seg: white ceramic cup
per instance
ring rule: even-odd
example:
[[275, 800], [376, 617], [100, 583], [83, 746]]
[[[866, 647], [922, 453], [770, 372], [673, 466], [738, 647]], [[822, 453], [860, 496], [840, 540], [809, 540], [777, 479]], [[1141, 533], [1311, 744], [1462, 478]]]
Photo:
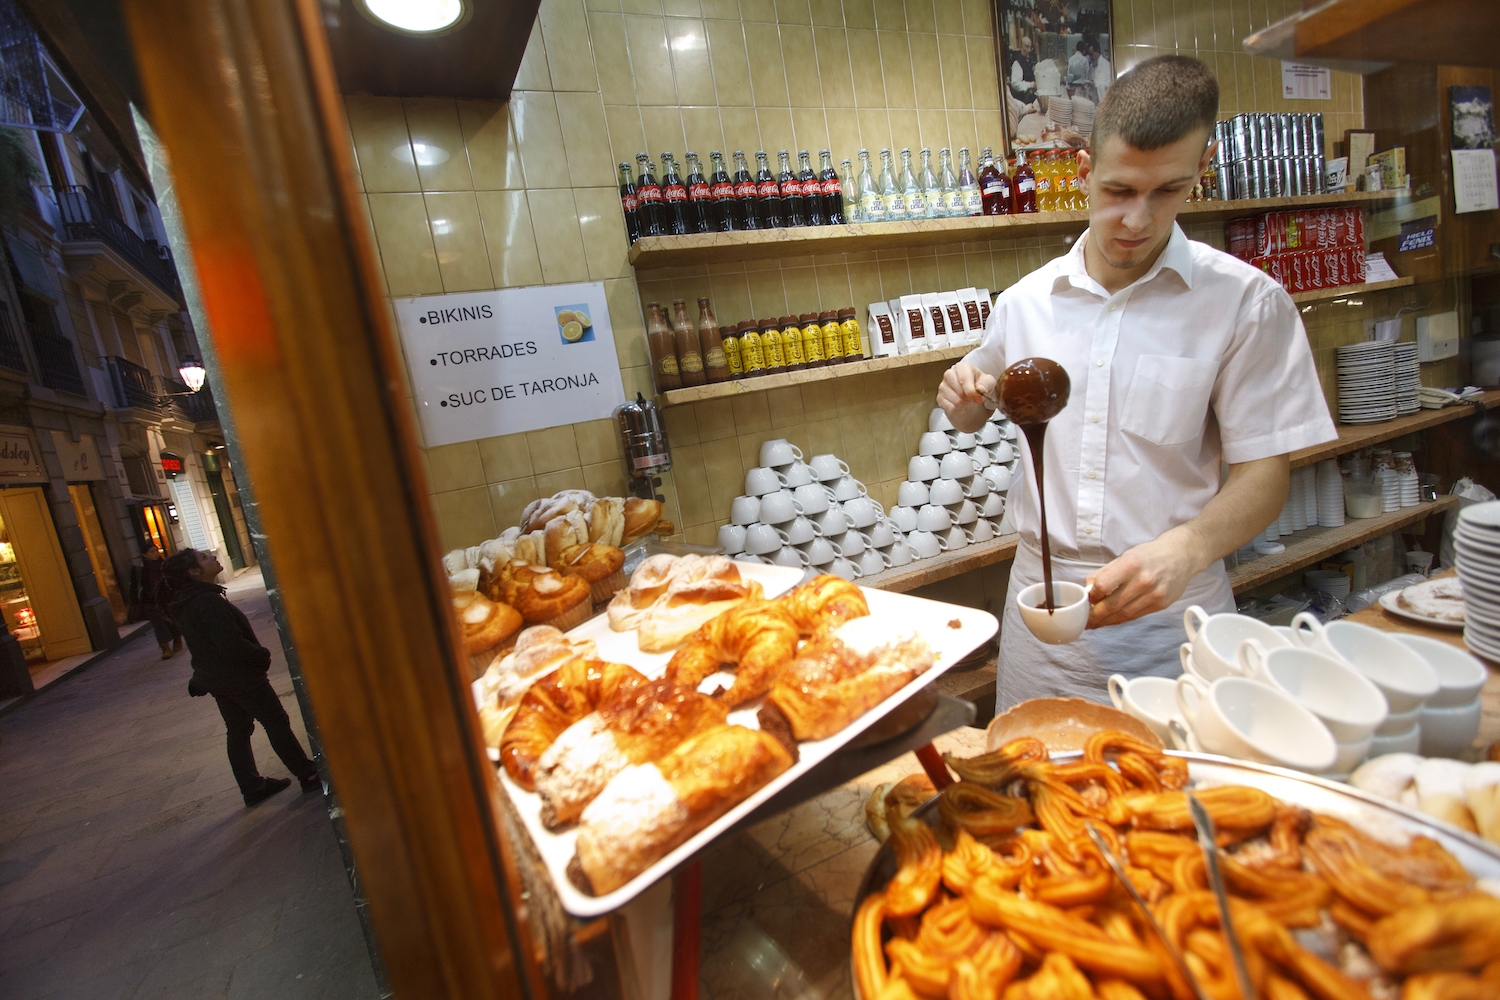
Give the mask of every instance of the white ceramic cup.
[[955, 430], [948, 432], [954, 450], [966, 453], [978, 445], [976, 436], [972, 433], [963, 432]]
[[943, 549], [943, 544], [935, 534], [929, 531], [915, 530], [906, 533], [906, 540], [916, 558], [929, 558], [938, 555]]
[[890, 509], [888, 516], [897, 529], [905, 533], [917, 530], [917, 509], [913, 507], [904, 505], [899, 505]]
[[1179, 648], [1180, 663], [1184, 674], [1195, 676], [1207, 683], [1211, 683], [1213, 679], [1205, 675], [1197, 666], [1193, 658], [1192, 647], [1191, 643], [1183, 642]]
[[993, 491], [1003, 493], [1010, 489], [1013, 479], [1012, 471], [1004, 464], [995, 464], [985, 468], [982, 473]]
[[1471, 747], [1478, 733], [1483, 709], [1477, 697], [1466, 705], [1436, 708], [1426, 704], [1420, 710], [1420, 754], [1430, 757], [1456, 757]]
[[1391, 735], [1377, 735], [1372, 737], [1368, 756], [1372, 758], [1394, 753], [1417, 753], [1421, 746], [1421, 726], [1413, 726], [1405, 732]]
[[939, 538], [945, 542], [945, 551], [953, 551], [965, 547], [969, 544], [971, 539], [964, 528], [954, 525], [944, 533], [939, 533]]
[[1384, 694], [1392, 711], [1403, 712], [1418, 707], [1438, 692], [1440, 685], [1436, 671], [1417, 653], [1388, 635], [1370, 627], [1347, 621], [1336, 621], [1325, 626], [1309, 613], [1303, 612], [1294, 618], [1292, 623], [1297, 644], [1341, 659], [1373, 682]]
[[922, 434], [919, 440], [918, 455], [923, 456], [943, 456], [952, 451], [952, 442], [946, 433], [939, 431], [930, 431]]
[[1044, 602], [1045, 584], [1039, 583], [1026, 587], [1016, 595], [1017, 605], [1023, 621], [1031, 632], [1042, 642], [1055, 645], [1071, 643], [1081, 635], [1087, 624], [1090, 608], [1087, 590], [1080, 584], [1064, 581], [1053, 581], [1054, 610], [1050, 613], [1042, 606]]
[[804, 514], [804, 509], [791, 490], [781, 490], [761, 497], [760, 522], [768, 524], [783, 525]]
[[1018, 428], [1013, 423], [1005, 419], [996, 422], [1005, 440], [1013, 442], [1017, 440], [1019, 435]]
[[944, 507], [929, 502], [917, 511], [917, 529], [932, 532], [946, 532], [952, 525], [951, 512]]
[[1446, 708], [1466, 706], [1475, 699], [1488, 676], [1486, 667], [1471, 654], [1450, 644], [1423, 636], [1404, 634], [1391, 634], [1393, 638], [1421, 656], [1436, 671], [1440, 686], [1438, 691], [1424, 703], [1427, 708]]
[[929, 487], [927, 483], [919, 482], [905, 481], [898, 485], [897, 500], [899, 505], [911, 507], [919, 507], [929, 502]]
[[745, 488], [747, 495], [762, 496], [788, 487], [788, 481], [783, 474], [772, 468], [762, 466], [753, 468], [746, 473]]
[[965, 527], [965, 532], [971, 543], [991, 541], [995, 536], [995, 530], [992, 524], [986, 519], [978, 519], [971, 525]]
[[834, 543], [823, 537], [817, 537], [800, 547], [807, 556], [811, 565], [818, 566], [826, 566], [836, 558], [843, 555], [841, 548]]
[[899, 567], [909, 564], [914, 558], [911, 548], [904, 538], [899, 538], [886, 549], [886, 555], [890, 558], [892, 567]]
[[812, 457], [808, 463], [816, 479], [825, 482], [835, 480], [850, 473], [850, 467], [833, 453], [824, 453]]
[[928, 430], [933, 432], [940, 431], [945, 432], [955, 429], [945, 411], [940, 407], [935, 407], [930, 411], [928, 423]]
[[842, 533], [848, 529], [849, 525], [847, 516], [840, 505], [833, 504], [825, 511], [808, 516], [823, 537], [831, 537]]
[[782, 526], [792, 544], [797, 545], [805, 544], [818, 536], [818, 531], [816, 526], [804, 516], [799, 516]]
[[834, 501], [831, 492], [826, 487], [818, 483], [813, 483], [798, 488], [793, 491], [793, 495], [802, 508], [803, 513], [809, 515], [820, 514], [828, 510]]
[[908, 480], [916, 482], [929, 482], [938, 478], [940, 471], [940, 464], [938, 459], [927, 455], [918, 455], [910, 457], [908, 465]]
[[791, 568], [806, 568], [811, 565], [808, 556], [796, 547], [789, 545], [784, 545], [769, 556], [771, 562], [775, 565]]
[[967, 452], [977, 468], [981, 470], [994, 463], [994, 459], [990, 450], [984, 446], [979, 445]]
[[851, 529], [839, 535], [831, 537], [830, 541], [839, 547], [843, 556], [852, 559], [862, 553], [869, 545], [869, 537], [860, 531]]
[[720, 527], [718, 531], [718, 544], [729, 555], [736, 555], [743, 552], [746, 536], [746, 526], [737, 524], [728, 524]]
[[992, 491], [988, 481], [983, 475], [975, 475], [964, 486], [965, 496], [976, 501], [991, 495]]
[[972, 500], [965, 499], [959, 503], [951, 505], [948, 508], [953, 515], [953, 522], [957, 525], [966, 527], [974, 524], [978, 519], [978, 508]]
[[995, 464], [1007, 464], [1017, 459], [1016, 448], [1008, 440], [1003, 440], [989, 447], [992, 458]]
[[1423, 706], [1419, 706], [1400, 712], [1388, 712], [1386, 720], [1374, 731], [1376, 736], [1386, 737], [1404, 734], [1419, 725]]
[[881, 518], [868, 526], [867, 533], [872, 547], [884, 550], [896, 541], [896, 531], [888, 520]]
[[1333, 737], [1315, 715], [1284, 692], [1241, 676], [1223, 676], [1209, 684], [1194, 676], [1186, 675], [1176, 680], [1176, 700], [1181, 713], [1204, 751], [1315, 773], [1327, 772], [1333, 765], [1338, 752]]
[[815, 481], [815, 477], [811, 468], [805, 463], [799, 460], [792, 463], [783, 470], [788, 482], [788, 486], [793, 489]]
[[863, 573], [858, 566], [846, 558], [838, 557], [827, 568], [828, 572], [850, 581], [861, 578]]
[[803, 458], [801, 450], [786, 439], [772, 439], [763, 442], [760, 448], [760, 466], [769, 467], [788, 465]]
[[967, 480], [975, 474], [973, 462], [969, 456], [961, 452], [954, 451], [942, 456], [940, 463], [940, 473], [944, 478], [952, 480]]
[[753, 555], [768, 555], [789, 542], [785, 532], [771, 525], [758, 522], [747, 527], [745, 547], [746, 552]]
[[854, 527], [863, 529], [868, 528], [884, 517], [884, 508], [876, 501], [870, 497], [861, 495], [844, 502], [842, 505], [845, 513]]
[[1148, 675], [1130, 679], [1115, 673], [1108, 679], [1107, 687], [1110, 698], [1116, 708], [1136, 718], [1145, 724], [1167, 745], [1171, 745], [1171, 736], [1168, 724], [1178, 713], [1175, 697], [1176, 684], [1172, 679]]
[[1253, 618], [1233, 613], [1219, 613], [1211, 616], [1199, 606], [1193, 604], [1184, 613], [1184, 627], [1193, 649], [1193, 657], [1201, 675], [1210, 680], [1239, 673], [1237, 656], [1240, 645], [1245, 639], [1257, 639], [1268, 650], [1288, 645], [1287, 640], [1274, 631], [1273, 627]]
[[731, 505], [731, 524], [743, 526], [754, 523], [759, 520], [760, 500], [758, 496], [741, 495], [735, 498]]
[[1278, 689], [1291, 696], [1320, 719], [1338, 743], [1352, 743], [1368, 739], [1388, 715], [1385, 698], [1374, 684], [1340, 661], [1307, 649], [1283, 647], [1268, 650], [1258, 639], [1244, 640], [1238, 652], [1238, 664], [1243, 675]]
[[864, 484], [855, 479], [850, 475], [845, 475], [833, 483], [832, 487], [834, 498], [839, 501], [847, 501], [859, 496], [866, 496], [868, 492]]
[[1334, 763], [1327, 773], [1337, 775], [1345, 775], [1352, 771], [1367, 758], [1373, 741], [1373, 737], [1366, 737], [1361, 740], [1350, 742], [1336, 742], [1336, 754]]
[[962, 484], [950, 478], [939, 478], [932, 483], [929, 490], [929, 504], [943, 506], [959, 503], [965, 498]]
[[986, 422], [976, 434], [976, 439], [979, 445], [992, 449], [1003, 440], [1000, 429], [992, 423]]
[[874, 548], [868, 548], [853, 562], [861, 570], [862, 576], [870, 576], [892, 567], [890, 557]]
[[985, 496], [980, 504], [981, 515], [987, 518], [998, 518], [1004, 515], [1005, 509], [1005, 500], [1002, 494], [994, 491]]

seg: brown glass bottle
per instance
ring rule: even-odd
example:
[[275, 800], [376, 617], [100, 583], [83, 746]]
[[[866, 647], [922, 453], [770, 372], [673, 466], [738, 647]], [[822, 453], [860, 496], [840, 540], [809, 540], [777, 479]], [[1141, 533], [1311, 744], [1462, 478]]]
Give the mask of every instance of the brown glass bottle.
[[784, 315], [777, 321], [782, 333], [782, 348], [788, 371], [798, 371], [803, 370], [807, 367], [801, 341], [801, 332], [796, 317], [791, 315]]
[[683, 387], [676, 353], [674, 337], [659, 303], [651, 302], [647, 306], [647, 330], [648, 348], [651, 355], [653, 376], [658, 393]]
[[842, 332], [839, 325], [836, 311], [821, 311], [818, 315], [818, 321], [822, 331], [823, 348], [826, 364], [831, 365], [841, 364], [845, 361]]
[[701, 350], [705, 375], [709, 383], [716, 383], [730, 380], [731, 374], [719, 329], [720, 329], [708, 298], [702, 297], [697, 300], [700, 311], [698, 323], [698, 337]]
[[843, 336], [845, 361], [862, 360], [865, 355], [863, 347], [861, 333], [854, 308], [850, 307], [838, 311], [837, 316]]
[[799, 314], [798, 323], [801, 329], [801, 338], [804, 360], [809, 368], [820, 368], [826, 365], [822, 345], [822, 332], [816, 312]]
[[697, 332], [689, 320], [684, 299], [673, 301], [673, 318], [672, 327], [681, 380], [684, 386], [695, 386], [705, 384], [707, 380], [704, 370], [701, 346], [699, 342]]
[[778, 320], [774, 317], [760, 319], [759, 329], [766, 365], [765, 374], [778, 374], [786, 371], [786, 364]]

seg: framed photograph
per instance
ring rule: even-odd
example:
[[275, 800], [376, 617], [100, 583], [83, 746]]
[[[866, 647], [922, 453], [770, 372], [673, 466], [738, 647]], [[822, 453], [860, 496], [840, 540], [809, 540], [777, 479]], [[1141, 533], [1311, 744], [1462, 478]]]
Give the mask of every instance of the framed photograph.
[[1008, 153], [1018, 148], [1083, 148], [1089, 144], [1096, 105], [1115, 78], [1110, 0], [995, 0], [998, 13], [1001, 92]]
[[1449, 86], [1451, 122], [1451, 148], [1457, 150], [1470, 150], [1493, 149], [1497, 139], [1494, 120], [1493, 100], [1490, 88], [1483, 86]]

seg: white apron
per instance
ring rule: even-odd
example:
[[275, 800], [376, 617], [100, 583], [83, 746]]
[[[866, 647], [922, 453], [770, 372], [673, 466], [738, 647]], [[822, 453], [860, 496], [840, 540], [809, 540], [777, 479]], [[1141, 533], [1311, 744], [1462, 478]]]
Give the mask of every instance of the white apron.
[[[1022, 541], [1013, 563], [1000, 632], [996, 708], [997, 715], [1023, 700], [1039, 697], [1077, 697], [1108, 704], [1107, 678], [1117, 672], [1129, 678], [1149, 674], [1175, 678], [1181, 672], [1178, 648], [1185, 639], [1183, 616], [1187, 606], [1198, 604], [1211, 614], [1235, 611], [1232, 589], [1221, 560], [1191, 579], [1182, 597], [1168, 609], [1122, 624], [1085, 631], [1075, 643], [1049, 646], [1036, 639], [1021, 620], [1014, 598], [1023, 588], [1043, 581], [1040, 550]], [[1067, 581], [1083, 584], [1086, 576], [1102, 566], [1053, 556], [1054, 582]]]

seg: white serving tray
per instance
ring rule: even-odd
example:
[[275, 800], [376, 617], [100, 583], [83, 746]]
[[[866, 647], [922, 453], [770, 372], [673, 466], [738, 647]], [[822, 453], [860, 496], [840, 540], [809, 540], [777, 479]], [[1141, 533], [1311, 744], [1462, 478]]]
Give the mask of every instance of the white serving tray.
[[[501, 767], [498, 776], [546, 865], [564, 909], [577, 917], [592, 918], [618, 909], [732, 827], [763, 802], [813, 768], [997, 633], [999, 623], [989, 612], [890, 592], [862, 588], [874, 618], [890, 623], [893, 637], [915, 629], [934, 649], [936, 665], [834, 735], [821, 741], [799, 743], [799, 762], [622, 887], [598, 898], [581, 892], [567, 877], [566, 870], [575, 853], [576, 826], [556, 832], [550, 831], [540, 821], [541, 800], [537, 794], [522, 790]], [[618, 633], [610, 628], [607, 615], [600, 615], [568, 632], [569, 637], [594, 639], [601, 660], [629, 664], [651, 679], [661, 676], [672, 653], [649, 654], [639, 650], [635, 631]], [[735, 563], [743, 577], [760, 582], [768, 598], [778, 596], [802, 581], [803, 570], [739, 562]], [[729, 712], [728, 722], [758, 730], [756, 715], [764, 699], [758, 698]], [[708, 692], [730, 681], [732, 674], [720, 672], [704, 680], [699, 689]]]

